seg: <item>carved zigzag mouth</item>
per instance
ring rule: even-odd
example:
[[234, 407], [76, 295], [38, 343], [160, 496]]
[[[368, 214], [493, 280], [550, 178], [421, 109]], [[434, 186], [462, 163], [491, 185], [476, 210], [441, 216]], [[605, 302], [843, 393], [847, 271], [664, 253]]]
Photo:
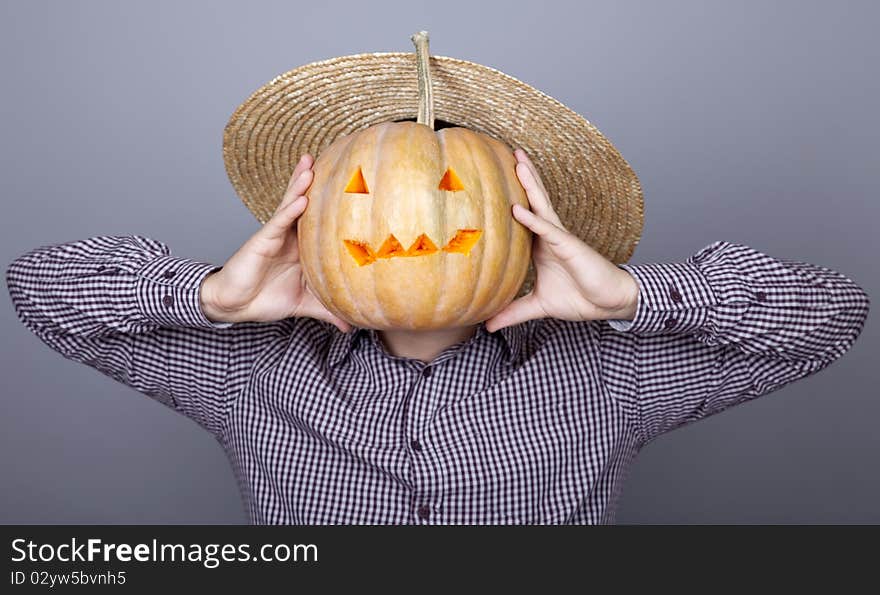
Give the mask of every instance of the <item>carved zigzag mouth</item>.
[[454, 237], [439, 250], [436, 245], [426, 234], [420, 234], [409, 248], [404, 248], [393, 234], [389, 235], [378, 250], [374, 251], [369, 243], [356, 240], [342, 240], [345, 246], [358, 265], [362, 266], [373, 263], [379, 258], [409, 257], [430, 255], [439, 252], [468, 254], [480, 237], [483, 231], [475, 229], [458, 229]]

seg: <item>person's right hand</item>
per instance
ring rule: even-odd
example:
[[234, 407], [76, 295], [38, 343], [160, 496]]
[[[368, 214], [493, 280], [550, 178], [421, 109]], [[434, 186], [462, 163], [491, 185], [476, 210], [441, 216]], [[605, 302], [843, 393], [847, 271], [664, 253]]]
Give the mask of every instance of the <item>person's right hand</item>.
[[332, 323], [343, 332], [351, 331], [351, 325], [332, 314], [321, 304], [306, 284], [299, 258], [296, 230], [296, 221], [306, 208], [308, 199], [304, 194], [311, 184], [313, 159], [311, 155], [304, 154], [297, 165], [283, 197], [274, 214], [225, 264], [222, 269], [207, 276], [202, 283], [201, 298], [203, 311], [210, 320], [218, 322], [275, 321], [293, 317], [311, 317]]

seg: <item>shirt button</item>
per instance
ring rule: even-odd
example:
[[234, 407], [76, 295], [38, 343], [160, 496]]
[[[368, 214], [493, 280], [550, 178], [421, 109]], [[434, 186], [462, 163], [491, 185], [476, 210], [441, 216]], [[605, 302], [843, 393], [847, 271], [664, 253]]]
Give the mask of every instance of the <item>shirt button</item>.
[[168, 269], [170, 270], [164, 270], [163, 276], [166, 278], [172, 278], [176, 273], [176, 271]]
[[670, 293], [670, 298], [671, 298], [673, 302], [680, 303], [682, 300], [682, 296], [677, 290], [673, 289], [672, 289]]
[[419, 507], [417, 512], [419, 517], [424, 520], [427, 520], [430, 516], [431, 511], [429, 506], [423, 505]]
[[674, 318], [671, 317], [666, 319], [664, 324], [666, 328], [670, 329], [676, 326], [678, 321]]
[[422, 371], [422, 376], [426, 378], [429, 378], [432, 374], [432, 368], [430, 367], [424, 367]]
[[422, 451], [422, 447], [418, 440], [412, 440], [411, 443], [411, 449], [417, 452], [421, 452]]
[[165, 295], [162, 300], [163, 304], [167, 307], [171, 307], [173, 303], [173, 299], [171, 295]]
[[756, 296], [757, 300], [761, 301], [765, 301], [767, 296], [765, 292], [761, 291], [760, 291], [756, 293]]

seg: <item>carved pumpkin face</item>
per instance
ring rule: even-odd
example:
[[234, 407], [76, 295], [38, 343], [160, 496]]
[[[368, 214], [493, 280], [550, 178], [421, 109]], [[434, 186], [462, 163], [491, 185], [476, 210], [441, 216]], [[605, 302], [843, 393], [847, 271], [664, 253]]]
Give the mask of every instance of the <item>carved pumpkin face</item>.
[[[375, 250], [365, 241], [354, 239], [344, 239], [343, 242], [351, 255], [360, 266], [370, 264], [378, 258], [425, 256], [436, 253], [438, 249], [436, 244], [424, 233], [418, 236], [408, 248], [404, 248], [392, 232], [384, 241], [379, 249]], [[478, 229], [457, 229], [455, 235], [443, 246], [442, 251], [468, 254], [483, 232]], [[454, 192], [464, 190], [464, 186], [453, 169], [448, 166], [438, 185], [438, 189]], [[346, 193], [370, 194], [360, 166], [344, 189]]]
[[313, 167], [314, 179], [307, 193], [310, 203], [298, 223], [300, 257], [308, 285], [324, 305], [336, 315], [357, 326], [381, 329], [427, 329], [469, 325], [487, 319], [513, 299], [526, 276], [530, 257], [531, 233], [513, 218], [511, 208], [514, 201], [528, 207], [528, 200], [515, 172], [515, 158], [507, 145], [485, 135], [460, 127], [437, 130], [415, 122], [385, 122], [340, 138], [320, 154]]

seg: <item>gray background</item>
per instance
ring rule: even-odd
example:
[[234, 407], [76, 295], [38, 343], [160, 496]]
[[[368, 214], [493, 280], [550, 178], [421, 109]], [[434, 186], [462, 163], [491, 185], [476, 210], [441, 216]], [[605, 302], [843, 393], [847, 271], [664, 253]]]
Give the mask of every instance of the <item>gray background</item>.
[[[5, 264], [35, 246], [101, 235], [141, 234], [166, 242], [175, 254], [222, 264], [259, 226], [238, 199], [226, 178], [220, 148], [223, 127], [234, 108], [259, 86], [281, 72], [314, 60], [367, 51], [411, 51], [410, 33], [429, 29], [433, 53], [473, 60], [502, 70], [554, 96], [591, 120], [615, 143], [639, 175], [645, 190], [647, 223], [633, 262], [680, 260], [716, 239], [741, 242], [780, 258], [796, 258], [839, 270], [878, 296], [877, 175], [880, 167], [877, 2], [513, 2], [437, 1], [364, 2], [29, 2], [0, 2], [0, 104], [3, 126], [0, 161], [3, 207], [0, 260]], [[193, 422], [93, 370], [53, 353], [19, 323], [5, 291], [0, 313], [3, 414], [0, 418], [0, 523], [240, 523], [246, 520], [231, 471], [219, 445]], [[618, 522], [880, 522], [880, 449], [876, 315], [872, 315], [861, 338], [849, 354], [823, 372], [770, 395], [661, 437], [643, 451], [626, 483]]]

